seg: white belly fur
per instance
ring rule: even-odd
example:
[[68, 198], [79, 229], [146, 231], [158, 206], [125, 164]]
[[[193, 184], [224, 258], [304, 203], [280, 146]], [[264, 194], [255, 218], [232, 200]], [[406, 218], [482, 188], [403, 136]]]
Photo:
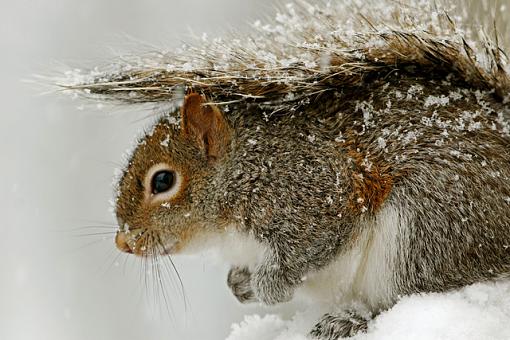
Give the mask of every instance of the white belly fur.
[[337, 259], [319, 271], [308, 274], [298, 292], [301, 296], [316, 303], [331, 304], [337, 306], [360, 302], [373, 311], [390, 306], [396, 297], [394, 282], [394, 272], [398, 246], [405, 232], [406, 224], [405, 216], [393, 206], [389, 205], [382, 208], [373, 221], [368, 222], [355, 245], [350, 249], [338, 255]]
[[209, 256], [215, 257], [234, 266], [247, 266], [252, 270], [262, 259], [265, 251], [265, 247], [261, 243], [256, 241], [252, 236], [239, 232], [234, 226], [230, 226], [221, 232], [204, 233], [193, 239], [183, 252], [185, 254], [195, 254], [199, 252], [209, 252]]

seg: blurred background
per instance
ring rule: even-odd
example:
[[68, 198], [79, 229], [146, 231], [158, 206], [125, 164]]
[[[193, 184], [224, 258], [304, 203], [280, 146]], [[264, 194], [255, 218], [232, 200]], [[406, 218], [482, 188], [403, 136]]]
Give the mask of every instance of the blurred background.
[[241, 307], [231, 295], [225, 283], [227, 268], [205, 257], [175, 258], [175, 264], [180, 273], [188, 301], [185, 309], [181, 293], [168, 277], [164, 281], [169, 306], [174, 311], [168, 312], [160, 288], [155, 287], [150, 268], [142, 266], [138, 259], [119, 254], [113, 244], [114, 220], [110, 212], [111, 184], [114, 171], [122, 162], [122, 156], [143, 128], [152, 123], [147, 110], [99, 108], [53, 93], [42, 95], [44, 88], [22, 81], [36, 74], [46, 74], [65, 69], [62, 65], [81, 68], [100, 63], [125, 52], [136, 52], [137, 44], [155, 45], [162, 49], [175, 47], [190, 36], [191, 31], [197, 34], [221, 35], [232, 27], [241, 32], [262, 13], [272, 12], [270, 1], [206, 0], [177, 1], [173, 0], [134, 1], [130, 0], [21, 0], [0, 2], [0, 75], [2, 110], [0, 117], [0, 308], [0, 340], [117, 339], [223, 339], [229, 334], [231, 322], [242, 320], [244, 314], [255, 312], [254, 307]]
[[[0, 72], [0, 94], [3, 108], [0, 117], [0, 306], [0, 340], [51, 339], [95, 340], [176, 339], [223, 339], [229, 334], [231, 322], [239, 322], [245, 314], [268, 311], [239, 305], [231, 295], [225, 283], [227, 268], [204, 255], [195, 257], [176, 257], [174, 261], [182, 279], [187, 300], [185, 304], [175, 276], [164, 279], [164, 294], [148, 267], [142, 265], [138, 259], [118, 253], [113, 244], [115, 222], [110, 211], [111, 185], [114, 169], [122, 165], [122, 156], [143, 128], [151, 124], [150, 110], [98, 107], [54, 93], [42, 95], [44, 88], [22, 81], [33, 78], [33, 74], [47, 74], [64, 69], [64, 65], [82, 68], [99, 64], [126, 52], [136, 52], [137, 46], [153, 45], [162, 50], [176, 47], [193, 32], [198, 35], [205, 31], [211, 36], [221, 36], [230, 28], [240, 31], [249, 29], [249, 23], [274, 11], [270, 0], [243, 1], [235, 0], [148, 0], [144, 1], [124, 0], [28, 0], [4, 1], [0, 1]], [[474, 5], [461, 10], [477, 8], [491, 11], [496, 1], [473, 1]], [[501, 8], [501, 13], [509, 13], [507, 8]]]

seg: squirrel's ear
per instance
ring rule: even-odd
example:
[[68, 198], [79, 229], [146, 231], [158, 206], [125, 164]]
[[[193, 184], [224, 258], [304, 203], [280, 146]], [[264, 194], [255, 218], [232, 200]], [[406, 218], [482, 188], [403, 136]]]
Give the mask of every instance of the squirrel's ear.
[[203, 105], [205, 101], [204, 97], [197, 93], [191, 93], [185, 96], [184, 103], [181, 109], [181, 133], [187, 138], [196, 144], [199, 148], [203, 150], [207, 157], [213, 160], [222, 156], [226, 150], [230, 137], [230, 133], [228, 124], [222, 112], [215, 105]]

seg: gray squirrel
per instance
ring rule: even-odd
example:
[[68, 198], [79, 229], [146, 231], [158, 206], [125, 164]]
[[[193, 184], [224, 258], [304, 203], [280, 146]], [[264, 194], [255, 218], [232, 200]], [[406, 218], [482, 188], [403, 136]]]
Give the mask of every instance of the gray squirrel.
[[227, 42], [219, 40], [158, 57], [158, 66], [140, 64], [110, 69], [67, 88], [130, 103], [172, 101], [178, 88], [188, 89], [179, 110], [163, 116], [138, 143], [119, 182], [115, 204], [119, 227], [115, 242], [120, 250], [142, 256], [176, 254], [218, 243], [227, 253], [237, 246], [242, 250], [233, 257], [227, 283], [239, 302], [258, 302], [269, 305], [290, 301], [297, 290], [307, 291], [314, 299], [334, 301], [335, 306], [364, 306], [341, 309], [334, 308], [317, 322], [309, 336], [319, 339], [338, 339], [366, 330], [369, 319], [394, 305], [400, 296], [422, 292], [441, 292], [483, 281], [510, 277], [510, 85], [507, 60], [497, 41], [482, 40], [477, 48], [466, 32], [457, 28], [448, 14], [438, 11], [426, 25], [413, 15], [417, 8], [398, 7], [399, 19], [377, 20], [377, 7], [355, 24], [351, 21], [333, 32], [333, 24], [343, 18], [342, 10], [328, 5], [290, 5], [274, 27], [257, 24], [261, 36]]

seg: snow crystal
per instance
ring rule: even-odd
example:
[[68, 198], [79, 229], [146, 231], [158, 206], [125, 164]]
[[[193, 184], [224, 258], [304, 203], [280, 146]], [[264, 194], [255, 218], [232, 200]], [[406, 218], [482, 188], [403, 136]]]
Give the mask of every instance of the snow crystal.
[[473, 122], [475, 121], [471, 122], [470, 123], [468, 127], [468, 131], [472, 131], [476, 130], [481, 129], [482, 125], [481, 126], [481, 122]]
[[425, 99], [425, 101], [424, 106], [427, 107], [435, 105], [442, 106], [444, 106], [448, 104], [450, 98], [443, 95], [439, 97], [431, 95]]
[[371, 116], [372, 118], [372, 113], [374, 112], [374, 108], [371, 102], [363, 101], [361, 102], [357, 102], [356, 104], [355, 111], [361, 111], [363, 115], [364, 124], [369, 127]]
[[386, 142], [384, 138], [383, 137], [379, 137], [377, 140], [378, 146], [380, 149], [385, 149], [386, 145]]
[[433, 126], [433, 122], [432, 118], [426, 117], [422, 117], [421, 119], [421, 123], [426, 126], [428, 127], [432, 127]]
[[330, 68], [331, 64], [331, 60], [332, 58], [330, 54], [329, 53], [325, 53], [321, 55], [320, 60], [320, 68], [322, 72], [326, 71]]
[[407, 92], [406, 99], [406, 100], [410, 100], [415, 99], [415, 95], [416, 96], [419, 94], [423, 93], [423, 86], [419, 85], [413, 85], [411, 86], [410, 86]]
[[164, 140], [160, 142], [160, 145], [164, 147], [168, 147], [169, 145], [170, 137], [168, 134]]
[[403, 141], [404, 145], [406, 145], [412, 142], [416, 142], [417, 140], [417, 133], [414, 131], [410, 131], [404, 136]]
[[434, 144], [439, 147], [442, 147], [440, 146], [444, 145], [444, 140], [442, 139], [438, 140], [436, 140]]
[[338, 133], [340, 134], [335, 138], [335, 142], [340, 143], [344, 143], [346, 141], [343, 136], [342, 133]]
[[188, 62], [186, 63], [185, 63], [181, 66], [183, 71], [189, 72], [193, 70], [194, 68], [192, 64]]
[[450, 98], [454, 101], [455, 101], [459, 100], [463, 98], [463, 96], [459, 90], [458, 90], [454, 92], [452, 91], [451, 90], [449, 94], [449, 98]]
[[395, 90], [395, 93], [394, 91], [396, 99], [403, 99], [404, 97], [404, 96], [401, 91], [397, 90]]
[[306, 68], [308, 68], [313, 69], [317, 67], [317, 63], [315, 61], [311, 60], [305, 60], [305, 63], [304, 64]]
[[294, 57], [293, 58], [283, 59], [280, 60], [280, 64], [284, 67], [289, 67], [300, 62], [300, 60], [298, 58]]

